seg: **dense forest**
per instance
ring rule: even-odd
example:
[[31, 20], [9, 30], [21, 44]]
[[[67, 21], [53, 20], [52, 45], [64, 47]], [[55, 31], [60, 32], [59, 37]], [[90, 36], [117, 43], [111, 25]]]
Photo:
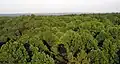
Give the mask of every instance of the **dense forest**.
[[11, 17], [0, 17], [0, 64], [120, 64], [120, 13], [106, 13], [104, 14], [88, 14], [72, 15], [52, 16], [39, 16], [33, 15], [35, 14], [24, 16], [26, 15], [21, 16]]

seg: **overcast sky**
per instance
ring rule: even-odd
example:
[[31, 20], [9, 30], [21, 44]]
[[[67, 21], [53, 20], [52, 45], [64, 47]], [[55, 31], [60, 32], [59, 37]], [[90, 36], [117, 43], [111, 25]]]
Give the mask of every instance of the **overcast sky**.
[[2, 14], [7, 13], [56, 13], [71, 12], [120, 12], [120, 0], [0, 0], [0, 13], [4, 13]]

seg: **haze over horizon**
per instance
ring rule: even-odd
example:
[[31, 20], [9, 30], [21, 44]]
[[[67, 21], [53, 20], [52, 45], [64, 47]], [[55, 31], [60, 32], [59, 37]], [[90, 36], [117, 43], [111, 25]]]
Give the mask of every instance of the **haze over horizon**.
[[104, 13], [108, 12], [106, 13], [113, 12], [120, 12], [120, 0], [0, 0], [0, 14], [6, 14], [21, 13], [62, 13], [69, 12], [73, 12], [78, 13], [76, 12], [87, 13]]

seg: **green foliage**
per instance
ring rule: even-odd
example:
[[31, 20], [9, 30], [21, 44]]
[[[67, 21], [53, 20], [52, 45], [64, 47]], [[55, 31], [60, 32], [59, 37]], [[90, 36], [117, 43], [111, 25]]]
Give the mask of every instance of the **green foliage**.
[[[111, 13], [109, 14], [105, 13], [107, 14], [89, 14], [73, 15], [53, 16], [35, 16], [34, 14], [26, 16], [10, 17], [0, 17], [0, 64], [120, 64], [120, 13]], [[27, 47], [25, 47], [26, 42], [27, 43]], [[60, 44], [64, 45], [63, 46], [62, 45], [60, 49]], [[58, 50], [61, 49], [63, 50]]]

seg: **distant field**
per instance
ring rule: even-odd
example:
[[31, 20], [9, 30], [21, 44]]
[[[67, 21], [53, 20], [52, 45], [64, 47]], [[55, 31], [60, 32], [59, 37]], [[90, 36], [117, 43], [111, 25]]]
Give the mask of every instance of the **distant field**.
[[[46, 16], [42, 15], [33, 15], [35, 14], [29, 15], [24, 15], [24, 16], [20, 14], [14, 15], [0, 15], [0, 60], [0, 64], [120, 64], [120, 13], [107, 13], [101, 14], [97, 13], [99, 14], [69, 14], [71, 15], [66, 14], [61, 16], [60, 14], [51, 16], [47, 15]], [[10, 17], [10, 16], [14, 16], [15, 17]]]

